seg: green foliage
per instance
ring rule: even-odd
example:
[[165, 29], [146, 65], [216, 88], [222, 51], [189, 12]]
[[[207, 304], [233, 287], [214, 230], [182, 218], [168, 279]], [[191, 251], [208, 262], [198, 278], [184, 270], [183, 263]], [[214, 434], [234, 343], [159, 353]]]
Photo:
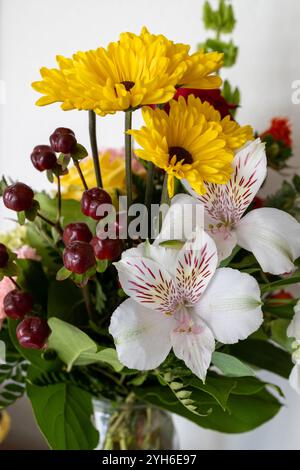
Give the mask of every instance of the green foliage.
[[219, 5], [217, 10], [213, 10], [209, 2], [206, 1], [203, 8], [203, 20], [205, 28], [215, 31], [218, 33], [230, 33], [233, 31], [236, 22], [233, 9], [231, 5], [227, 4], [225, 0], [220, 0]]
[[295, 175], [292, 182], [283, 181], [282, 185], [275, 193], [267, 197], [265, 201], [265, 206], [269, 207], [273, 207], [282, 210], [289, 213], [295, 217], [300, 216], [300, 205], [299, 201], [300, 191], [300, 177], [297, 175]]
[[193, 400], [199, 409], [206, 411], [206, 416], [202, 416], [185, 406], [177, 397], [169, 383], [165, 387], [153, 384], [146, 387], [140, 387], [136, 389], [136, 394], [142, 399], [152, 404], [185, 417], [202, 427], [228, 433], [239, 433], [249, 431], [269, 420], [279, 411], [281, 404], [271, 393], [266, 390], [266, 384], [253, 377], [233, 378], [212, 375], [207, 378], [205, 385], [196, 377], [181, 379], [183, 387], [179, 389], [175, 379], [175, 387], [178, 391], [183, 390], [190, 393], [188, 400]]
[[271, 323], [271, 336], [272, 340], [288, 351], [292, 352], [292, 348], [293, 338], [291, 338], [287, 337], [287, 329], [290, 323], [290, 320], [279, 318], [280, 319], [273, 320]]
[[32, 404], [33, 410], [38, 424], [51, 449], [56, 450], [91, 450], [95, 448], [98, 443], [99, 437], [98, 433], [92, 424], [91, 416], [93, 412], [92, 401], [92, 396], [87, 392], [72, 384], [66, 383], [59, 383], [42, 387], [27, 383], [27, 393]]
[[48, 341], [49, 347], [55, 351], [59, 357], [67, 366], [67, 370], [70, 371], [74, 365], [82, 366], [97, 362], [101, 362], [110, 366], [116, 371], [119, 372], [123, 367], [118, 360], [115, 349], [109, 348], [99, 350], [97, 344], [86, 334], [76, 327], [57, 318], [51, 317], [48, 322], [52, 332]]
[[27, 361], [21, 359], [13, 354], [8, 353], [6, 357], [6, 364], [0, 364], [0, 409], [5, 408], [11, 405], [24, 394], [25, 390], [26, 373], [28, 365]]
[[237, 108], [229, 110], [231, 114], [234, 118], [241, 100], [240, 91], [238, 87], [233, 88], [228, 80], [225, 80], [223, 84], [222, 91], [222, 95], [229, 104], [237, 106]]
[[251, 339], [247, 339], [229, 347], [230, 353], [234, 355], [243, 361], [245, 361], [259, 368], [267, 370], [272, 372], [285, 378], [288, 378], [292, 369], [293, 365], [290, 354], [283, 350], [266, 341]]
[[203, 43], [198, 46], [199, 49], [204, 49], [205, 52], [209, 52], [216, 51], [224, 54], [224, 60], [223, 67], [232, 67], [236, 63], [237, 59], [238, 51], [238, 47], [234, 45], [233, 41], [231, 40], [227, 42], [223, 41], [219, 39], [213, 39], [209, 38]]
[[267, 134], [262, 137], [262, 141], [266, 143], [266, 152], [268, 164], [270, 167], [277, 171], [281, 171], [283, 169], [288, 167], [287, 162], [293, 155], [291, 148], [286, 145], [283, 141], [275, 139], [271, 134]]
[[73, 160], [80, 160], [88, 156], [88, 152], [84, 146], [78, 143], [77, 143], [71, 154]]
[[254, 376], [254, 371], [248, 366], [235, 357], [230, 355], [215, 351], [212, 357], [212, 362], [225, 376], [232, 377]]

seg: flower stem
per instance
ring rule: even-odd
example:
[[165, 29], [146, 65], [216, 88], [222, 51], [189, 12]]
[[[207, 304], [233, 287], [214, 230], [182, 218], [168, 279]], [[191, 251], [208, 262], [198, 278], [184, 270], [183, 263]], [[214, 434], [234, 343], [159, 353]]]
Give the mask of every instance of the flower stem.
[[132, 203], [132, 139], [131, 135], [126, 132], [131, 129], [132, 123], [132, 111], [126, 111], [125, 114], [125, 155], [126, 177], [126, 183], [127, 197], [128, 211]]
[[61, 214], [62, 204], [61, 187], [61, 183], [60, 176], [57, 176], [57, 196], [58, 200], [57, 215], [57, 225], [60, 225]]
[[149, 161], [148, 163], [147, 176], [146, 184], [145, 203], [145, 207], [147, 211], [147, 218], [144, 219], [148, 221], [148, 235], [151, 234], [151, 206], [153, 194], [154, 182], [154, 165], [153, 163]]
[[[166, 172], [165, 175], [162, 189], [161, 200], [161, 205], [165, 204], [170, 205], [170, 200], [168, 192], [168, 175]], [[163, 221], [163, 214], [164, 213], [160, 212], [159, 217], [159, 231], [161, 230]]]
[[85, 190], [88, 190], [88, 186], [87, 184], [84, 176], [79, 163], [77, 160], [74, 160], [74, 164], [77, 170], [79, 176], [83, 185]]
[[90, 110], [88, 111], [89, 115], [89, 131], [92, 154], [93, 159], [96, 178], [98, 188], [103, 186], [100, 167], [98, 149], [97, 145], [96, 128], [96, 115], [94, 111]]
[[82, 287], [82, 292], [84, 301], [88, 315], [90, 320], [93, 320], [93, 314], [92, 309], [89, 292], [88, 286], [86, 285], [87, 286]]

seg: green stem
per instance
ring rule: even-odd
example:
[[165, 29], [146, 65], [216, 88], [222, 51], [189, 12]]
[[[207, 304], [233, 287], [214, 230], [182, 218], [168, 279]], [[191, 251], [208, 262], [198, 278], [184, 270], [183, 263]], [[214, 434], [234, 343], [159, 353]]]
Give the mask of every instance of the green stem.
[[145, 202], [145, 206], [147, 211], [148, 229], [148, 234], [152, 233], [151, 232], [151, 207], [153, 195], [154, 183], [154, 165], [153, 163], [149, 161], [148, 163], [147, 176], [146, 185]]
[[37, 215], [38, 217], [49, 225], [56, 229], [60, 236], [61, 235], [63, 234], [63, 230], [62, 230], [61, 226], [54, 222], [49, 219], [38, 212]]
[[57, 225], [60, 225], [61, 214], [62, 204], [61, 185], [61, 183], [60, 176], [57, 176], [57, 196], [58, 200], [57, 217]]
[[85, 190], [88, 190], [88, 186], [87, 184], [84, 176], [79, 163], [77, 160], [73, 160], [75, 166], [77, 170], [79, 176], [83, 185]]
[[[168, 175], [169, 174], [165, 173], [161, 197], [161, 201], [160, 203], [161, 205], [165, 204], [170, 205], [170, 200], [168, 192]], [[161, 230], [163, 221], [163, 215], [160, 211], [159, 218], [159, 231]]]
[[83, 287], [82, 290], [83, 297], [87, 312], [90, 319], [91, 320], [93, 320], [93, 315], [90, 298], [88, 287], [87, 285]]
[[98, 188], [103, 186], [100, 165], [99, 160], [99, 156], [97, 144], [96, 129], [96, 115], [94, 111], [90, 110], [88, 111], [89, 115], [89, 131], [92, 154], [93, 159], [96, 178]]
[[18, 284], [12, 276], [9, 276], [10, 281], [14, 284], [17, 289], [22, 290], [21, 286]]
[[125, 114], [125, 159], [126, 179], [127, 201], [128, 207], [128, 211], [132, 203], [132, 139], [131, 135], [126, 132], [131, 129], [132, 123], [132, 111], [126, 111]]

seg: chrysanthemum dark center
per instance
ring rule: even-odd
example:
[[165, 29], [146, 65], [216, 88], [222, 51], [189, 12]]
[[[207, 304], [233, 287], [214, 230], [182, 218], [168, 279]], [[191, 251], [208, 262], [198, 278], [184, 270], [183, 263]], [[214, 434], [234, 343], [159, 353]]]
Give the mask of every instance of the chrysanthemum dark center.
[[122, 81], [121, 84], [123, 84], [125, 87], [126, 91], [129, 91], [134, 87], [135, 83], [131, 81]]
[[193, 163], [193, 159], [191, 154], [185, 149], [183, 147], [177, 146], [171, 146], [173, 147], [169, 147], [169, 163], [174, 155], [176, 156], [176, 162], [184, 161], [182, 162], [186, 164], [191, 164]]

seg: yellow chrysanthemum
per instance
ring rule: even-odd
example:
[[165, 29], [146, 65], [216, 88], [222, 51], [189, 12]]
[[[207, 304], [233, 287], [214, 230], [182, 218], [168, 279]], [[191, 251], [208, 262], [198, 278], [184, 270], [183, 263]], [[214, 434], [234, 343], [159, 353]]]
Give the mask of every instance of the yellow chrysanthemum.
[[[125, 175], [124, 150], [106, 149], [99, 157], [103, 182], [103, 186], [111, 196], [114, 202], [118, 193], [124, 193], [126, 188]], [[61, 182], [63, 190], [63, 199], [71, 199], [80, 200], [83, 192], [83, 186], [75, 165], [69, 168], [69, 173], [61, 178]], [[91, 188], [96, 186], [96, 179], [92, 157], [88, 157], [80, 161], [80, 166], [88, 187]], [[134, 157], [133, 159], [132, 166], [134, 175], [135, 174], [142, 176], [145, 174], [145, 170], [141, 164]]]
[[98, 114], [103, 115], [121, 110], [126, 110], [149, 104], [159, 104], [168, 102], [173, 97], [178, 86], [197, 88], [218, 88], [221, 84], [221, 79], [213, 73], [221, 66], [223, 54], [198, 52], [190, 56], [188, 45], [174, 43], [163, 36], [150, 34], [147, 29], [143, 28], [140, 35], [129, 33], [122, 33], [118, 42], [110, 43], [106, 49], [102, 48], [74, 54], [72, 59], [57, 56], [58, 69], [41, 68], [42, 81], [32, 83], [33, 88], [44, 95], [36, 104], [41, 106], [56, 102], [62, 102], [62, 109], [80, 109], [93, 110]]
[[197, 108], [199, 113], [203, 113], [207, 121], [219, 123], [221, 125], [222, 129], [221, 137], [226, 141], [226, 145], [232, 150], [238, 149], [248, 141], [254, 138], [253, 128], [249, 125], [241, 126], [235, 121], [229, 115], [222, 119], [220, 112], [215, 109], [212, 105], [205, 101], [203, 102], [199, 99], [197, 99], [193, 96], [191, 100]]
[[10, 418], [7, 412], [5, 410], [1, 412], [0, 413], [0, 443], [2, 443], [7, 435], [9, 431], [10, 427]]
[[187, 102], [183, 97], [179, 97], [178, 101], [171, 100], [169, 114], [163, 110], [146, 107], [142, 109], [145, 125], [139, 130], [129, 131], [142, 148], [134, 152], [142, 159], [151, 161], [157, 166], [165, 170], [168, 174], [168, 190], [171, 197], [174, 193], [174, 177], [180, 179], [186, 179], [194, 190], [199, 194], [205, 194], [205, 188], [204, 181], [222, 184], [227, 183], [232, 173], [231, 163], [234, 156], [233, 151], [226, 145], [226, 141], [222, 135], [223, 130], [220, 122], [206, 120], [205, 114], [201, 110], [201, 101], [190, 94]]

